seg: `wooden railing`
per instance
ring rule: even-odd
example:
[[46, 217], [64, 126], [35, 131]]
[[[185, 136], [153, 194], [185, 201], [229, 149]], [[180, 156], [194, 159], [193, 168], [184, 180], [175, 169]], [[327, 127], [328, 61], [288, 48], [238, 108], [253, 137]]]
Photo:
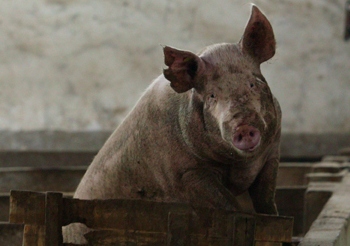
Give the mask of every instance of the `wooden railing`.
[[165, 203], [136, 200], [82, 200], [62, 197], [62, 193], [49, 192], [43, 193], [25, 191], [11, 191], [10, 204], [10, 223], [24, 224], [23, 246], [46, 245], [54, 246], [73, 245], [63, 242], [62, 235], [62, 226], [77, 222], [83, 223], [94, 230], [85, 235], [90, 245], [167, 245], [171, 246], [184, 245], [250, 246], [274, 246], [291, 245], [293, 222], [293, 218], [288, 217], [248, 214], [203, 208], [195, 210], [186, 204]]

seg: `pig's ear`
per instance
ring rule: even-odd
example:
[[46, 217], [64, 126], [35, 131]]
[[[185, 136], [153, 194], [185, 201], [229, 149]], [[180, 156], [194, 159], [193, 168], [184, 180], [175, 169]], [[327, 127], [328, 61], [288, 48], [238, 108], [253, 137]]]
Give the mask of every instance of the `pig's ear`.
[[264, 14], [254, 5], [252, 5], [251, 15], [249, 20], [246, 26], [244, 33], [240, 42], [243, 52], [253, 57], [257, 62], [261, 63], [269, 59], [274, 56], [276, 47], [275, 39], [272, 27], [270, 23]]
[[170, 81], [170, 85], [176, 92], [181, 93], [189, 90], [190, 89], [195, 87], [195, 83], [199, 73], [203, 71], [204, 65], [205, 67], [203, 60], [199, 57], [191, 52], [178, 50], [171, 47], [165, 46], [163, 50], [164, 52], [165, 65], [169, 67], [163, 70], [163, 73], [166, 79]]

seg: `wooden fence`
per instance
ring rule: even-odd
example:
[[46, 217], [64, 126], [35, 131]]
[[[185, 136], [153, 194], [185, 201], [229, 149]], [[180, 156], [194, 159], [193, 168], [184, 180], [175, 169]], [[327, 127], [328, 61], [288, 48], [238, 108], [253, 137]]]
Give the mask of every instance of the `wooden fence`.
[[10, 202], [10, 223], [24, 224], [23, 246], [66, 246], [74, 244], [63, 243], [62, 234], [62, 226], [77, 222], [83, 223], [94, 230], [85, 235], [89, 245], [165, 245], [173, 246], [184, 245], [203, 246], [207, 245], [220, 246], [273, 246], [292, 245], [292, 238], [293, 218], [289, 217], [262, 215], [255, 215], [202, 208], [194, 210], [187, 204], [166, 203], [137, 200], [82, 200], [62, 197], [62, 193], [48, 192], [44, 193], [25, 191], [11, 191]]

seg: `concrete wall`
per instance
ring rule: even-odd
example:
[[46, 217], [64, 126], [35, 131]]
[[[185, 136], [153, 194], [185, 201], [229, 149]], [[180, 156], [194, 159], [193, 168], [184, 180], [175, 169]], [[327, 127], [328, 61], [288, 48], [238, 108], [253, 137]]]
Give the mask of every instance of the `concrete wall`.
[[[164, 67], [161, 44], [199, 52], [204, 46], [219, 42], [237, 42], [241, 36], [250, 11], [250, 6], [247, 1], [213, 0], [202, 1], [190, 0], [159, 1], [137, 0], [122, 1], [106, 0], [102, 1], [84, 0], [16, 0], [0, 2], [0, 130], [110, 130], [117, 126], [153, 78], [159, 75]], [[254, 2], [265, 12], [274, 27], [278, 45], [277, 55], [262, 68], [272, 90], [281, 103], [283, 114], [283, 131], [301, 133], [350, 132], [350, 43], [343, 42], [345, 0], [258, 0]]]

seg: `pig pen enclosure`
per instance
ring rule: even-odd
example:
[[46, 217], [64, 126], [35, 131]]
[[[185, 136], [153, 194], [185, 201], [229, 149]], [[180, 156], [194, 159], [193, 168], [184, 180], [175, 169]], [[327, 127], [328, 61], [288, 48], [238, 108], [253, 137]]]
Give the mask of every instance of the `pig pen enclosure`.
[[[29, 1], [1, 1], [0, 84], [1, 88], [0, 133], [0, 245], [74, 245], [62, 242], [61, 226], [74, 222], [84, 223], [97, 230], [86, 235], [90, 245], [168, 245], [329, 246], [350, 246], [350, 149], [350, 123], [349, 49], [350, 25], [350, 0], [309, 0], [297, 1], [259, 0], [253, 1], [267, 15], [274, 29], [277, 42], [277, 52], [273, 59], [261, 67], [275, 96], [280, 101], [283, 113], [282, 127], [281, 160], [277, 180], [276, 201], [280, 216], [271, 216], [203, 209], [195, 213], [186, 204], [168, 204], [126, 200], [82, 201], [71, 198], [86, 169], [111, 132], [122, 121], [146, 87], [161, 72], [163, 61], [160, 44], [196, 51], [209, 44], [239, 41], [249, 13], [246, 1], [210, 0], [200, 2], [179, 0], [173, 1], [95, 1], [43, 0]], [[241, 200], [249, 203], [243, 195]]]
[[276, 200], [280, 216], [271, 216], [224, 212], [203, 209], [198, 218], [186, 204], [167, 204], [120, 200], [85, 202], [70, 198], [91, 160], [111, 132], [82, 133], [52, 132], [33, 132], [31, 133], [3, 134], [2, 143], [10, 148], [1, 151], [0, 156], [1, 161], [0, 178], [1, 195], [0, 207], [0, 245], [63, 245], [61, 239], [61, 226], [76, 221], [85, 223], [93, 228], [98, 228], [99, 232], [87, 234], [90, 245], [252, 245], [261, 246], [294, 245], [348, 245], [350, 236], [348, 222], [350, 215], [350, 175], [348, 171], [350, 164], [350, 152], [343, 148], [348, 146], [349, 135], [329, 136], [308, 136], [283, 135], [281, 148], [282, 156], [278, 175]]

